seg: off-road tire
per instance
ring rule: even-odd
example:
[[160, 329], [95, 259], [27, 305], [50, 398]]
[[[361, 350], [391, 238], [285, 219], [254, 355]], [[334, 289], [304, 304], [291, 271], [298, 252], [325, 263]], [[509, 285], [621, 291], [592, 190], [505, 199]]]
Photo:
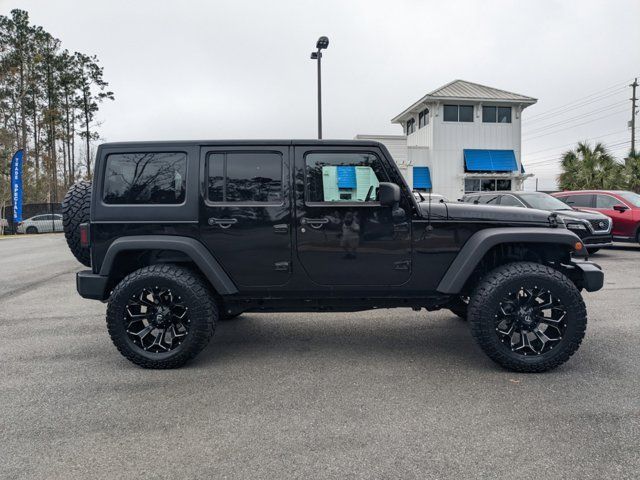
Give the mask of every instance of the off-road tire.
[[30, 226], [26, 228], [25, 233], [28, 234], [38, 234], [38, 230], [37, 228], [33, 226]]
[[448, 305], [448, 309], [462, 320], [467, 320], [468, 308], [468, 303], [461, 298], [458, 298]]
[[[472, 335], [485, 353], [494, 361], [507, 369], [519, 372], [544, 372], [555, 368], [567, 361], [578, 349], [585, 334], [587, 322], [586, 308], [579, 291], [570, 279], [557, 270], [544, 265], [528, 262], [518, 262], [503, 265], [488, 273], [478, 284], [472, 293], [469, 305], [468, 316]], [[539, 286], [548, 289], [560, 298], [567, 311], [566, 331], [558, 344], [551, 350], [539, 355], [524, 356], [513, 351], [500, 341], [496, 332], [494, 317], [500, 301], [509, 292], [522, 286], [527, 287]]]
[[70, 187], [62, 202], [63, 228], [68, 245], [72, 253], [80, 263], [88, 267], [91, 266], [90, 259], [90, 249], [81, 247], [79, 226], [83, 223], [88, 223], [90, 219], [90, 207], [92, 187], [91, 182], [85, 181], [81, 181]]
[[[128, 275], [116, 286], [111, 295], [108, 304], [106, 318], [108, 332], [114, 344], [123, 356], [141, 367], [155, 369], [167, 369], [180, 367], [192, 359], [205, 348], [213, 335], [218, 315], [218, 309], [206, 283], [198, 274], [189, 269], [171, 264], [158, 264], [139, 269]], [[142, 288], [155, 286], [169, 287], [182, 297], [189, 310], [189, 332], [185, 339], [177, 348], [166, 353], [150, 353], [133, 344], [127, 335], [125, 321], [125, 309], [131, 296]]]

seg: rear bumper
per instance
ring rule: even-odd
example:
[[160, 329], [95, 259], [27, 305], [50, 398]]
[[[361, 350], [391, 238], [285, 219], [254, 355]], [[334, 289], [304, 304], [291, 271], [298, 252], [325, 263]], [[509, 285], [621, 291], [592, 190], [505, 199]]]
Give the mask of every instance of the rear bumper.
[[106, 294], [108, 277], [95, 274], [89, 270], [85, 270], [77, 273], [76, 278], [76, 285], [78, 293], [84, 298], [90, 299], [101, 300], [101, 301], [106, 300], [107, 295]]
[[600, 266], [592, 262], [584, 261], [574, 260], [571, 265], [578, 271], [581, 282], [581, 286], [586, 290], [590, 292], [599, 290], [603, 287], [604, 279], [604, 274], [602, 271]]

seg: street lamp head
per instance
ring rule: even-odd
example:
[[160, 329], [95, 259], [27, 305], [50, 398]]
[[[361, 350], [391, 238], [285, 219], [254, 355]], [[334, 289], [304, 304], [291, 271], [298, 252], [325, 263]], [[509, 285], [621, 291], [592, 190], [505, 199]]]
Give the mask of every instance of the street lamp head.
[[324, 36], [321, 36], [318, 40], [316, 44], [316, 48], [319, 50], [325, 49], [327, 48], [329, 44], [329, 40], [328, 37]]

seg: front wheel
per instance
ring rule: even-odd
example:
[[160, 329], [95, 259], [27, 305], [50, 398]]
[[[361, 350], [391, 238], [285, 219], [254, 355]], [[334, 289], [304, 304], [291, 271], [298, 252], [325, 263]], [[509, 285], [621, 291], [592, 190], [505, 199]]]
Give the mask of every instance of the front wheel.
[[517, 262], [498, 267], [483, 278], [475, 289], [470, 300], [468, 314], [472, 334], [483, 351], [493, 360], [507, 369], [522, 372], [541, 372], [553, 369], [567, 361], [578, 349], [584, 336], [587, 322], [586, 308], [578, 289], [564, 274], [548, 266], [527, 262]]
[[597, 253], [600, 249], [601, 248], [588, 248], [587, 246], [587, 250], [590, 255]]
[[193, 358], [206, 346], [213, 334], [218, 312], [216, 305], [204, 281], [196, 274], [187, 268], [168, 264], [159, 264], [142, 268], [125, 277], [115, 288], [109, 300], [107, 310], [107, 323], [108, 331], [114, 344], [123, 356], [138, 365], [147, 368], [163, 369], [180, 367]]
[[37, 228], [33, 226], [29, 226], [28, 228], [27, 226], [25, 233], [28, 234], [37, 234], [38, 232]]

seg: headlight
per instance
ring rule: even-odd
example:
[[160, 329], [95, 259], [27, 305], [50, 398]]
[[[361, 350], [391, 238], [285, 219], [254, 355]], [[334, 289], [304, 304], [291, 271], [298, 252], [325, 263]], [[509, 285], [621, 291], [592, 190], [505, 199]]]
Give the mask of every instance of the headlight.
[[567, 223], [566, 226], [566, 228], [574, 230], [585, 230], [586, 232], [586, 227], [584, 224], [578, 223]]

